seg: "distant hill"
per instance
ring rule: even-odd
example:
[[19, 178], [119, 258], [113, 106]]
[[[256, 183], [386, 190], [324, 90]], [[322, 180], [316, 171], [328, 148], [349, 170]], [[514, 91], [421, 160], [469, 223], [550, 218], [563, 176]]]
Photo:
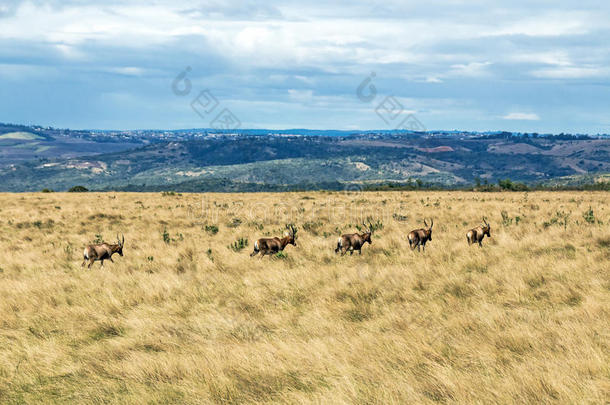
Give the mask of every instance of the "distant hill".
[[34, 126], [33, 127], [13, 124], [0, 124], [0, 167], [21, 162], [48, 158], [70, 158], [94, 155], [111, 152], [128, 150], [142, 145], [142, 141], [120, 139], [116, 139], [104, 142], [91, 137], [87, 131], [74, 131]]
[[478, 182], [494, 182], [506, 178], [531, 184], [559, 182], [570, 183], [564, 179], [577, 178], [582, 182], [595, 181], [598, 175], [610, 172], [610, 139], [565, 135], [552, 137], [505, 133], [476, 134], [365, 132], [347, 134], [317, 135], [272, 131], [228, 135], [194, 131], [73, 131], [34, 127], [0, 133], [0, 191], [35, 191], [45, 188], [64, 191], [77, 184], [96, 189], [203, 191], [240, 191], [310, 189], [351, 189], [385, 183], [403, 183], [411, 181], [446, 187], [461, 186]]

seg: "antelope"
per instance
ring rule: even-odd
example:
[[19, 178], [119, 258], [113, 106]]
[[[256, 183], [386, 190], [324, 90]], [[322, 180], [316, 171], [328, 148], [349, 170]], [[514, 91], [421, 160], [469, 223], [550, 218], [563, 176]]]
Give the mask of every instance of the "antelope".
[[372, 244], [371, 236], [373, 232], [372, 230], [372, 226], [369, 221], [369, 227], [367, 228], [365, 224], [362, 224], [364, 228], [365, 232], [361, 234], [356, 233], [350, 234], [343, 234], [338, 238], [335, 253], [341, 252], [341, 256], [345, 255], [345, 254], [349, 249], [351, 256], [355, 250], [359, 251], [360, 256], [362, 252], [361, 250], [363, 245], [367, 242], [370, 244]]
[[257, 240], [254, 244], [254, 249], [250, 256], [252, 257], [260, 252], [261, 254], [260, 258], [261, 258], [268, 254], [274, 254], [284, 250], [287, 245], [291, 244], [296, 247], [296, 238], [297, 228], [291, 224], [287, 224], [286, 227], [287, 230], [284, 233], [284, 237], [280, 238], [276, 237], [272, 238], [262, 238]]
[[117, 244], [112, 244], [104, 243], [86, 246], [84, 250], [84, 260], [81, 266], [82, 268], [88, 260], [89, 261], [88, 268], [89, 270], [95, 261], [101, 261], [101, 267], [103, 268], [104, 264], [104, 260], [109, 260], [114, 263], [112, 259], [112, 254], [118, 253], [122, 257], [123, 255], [124, 239], [125, 241], [124, 234], [120, 240], [117, 233]]
[[476, 241], [480, 247], [482, 247], [482, 241], [485, 235], [490, 238], [490, 226], [483, 216], [483, 223], [478, 227], [472, 229], [468, 231], [466, 235], [467, 239], [469, 245], [474, 244]]
[[432, 240], [432, 233], [433, 219], [431, 219], [431, 223], [429, 227], [425, 219], [424, 220], [424, 224], [426, 228], [422, 228], [411, 231], [408, 235], [409, 244], [412, 250], [414, 250], [416, 246], [420, 252], [420, 245], [425, 252], [425, 246], [427, 242]]

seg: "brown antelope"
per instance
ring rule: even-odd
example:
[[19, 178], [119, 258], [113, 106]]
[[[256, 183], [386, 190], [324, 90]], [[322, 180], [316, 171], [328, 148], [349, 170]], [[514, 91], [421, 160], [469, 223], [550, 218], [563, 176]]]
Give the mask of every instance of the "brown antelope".
[[363, 245], [367, 242], [372, 245], [371, 237], [372, 233], [372, 226], [369, 221], [369, 227], [367, 228], [365, 224], [362, 224], [364, 228], [364, 233], [360, 234], [356, 233], [350, 234], [344, 234], [339, 237], [337, 241], [337, 245], [335, 251], [337, 254], [340, 250], [342, 257], [349, 249], [351, 256], [356, 249], [361, 255], [361, 250]]
[[297, 228], [291, 224], [287, 224], [286, 227], [287, 231], [284, 232], [284, 237], [280, 238], [276, 237], [272, 238], [262, 238], [257, 240], [254, 244], [254, 249], [250, 256], [254, 256], [260, 252], [261, 254], [261, 258], [268, 254], [274, 254], [284, 250], [287, 245], [291, 244], [296, 247], [296, 238]]
[[103, 269], [104, 260], [109, 260], [114, 263], [112, 259], [113, 254], [117, 253], [121, 256], [123, 256], [124, 239], [125, 241], [124, 234], [121, 241], [117, 234], [117, 244], [112, 244], [104, 243], [93, 245], [88, 245], [84, 250], [84, 260], [81, 266], [82, 268], [88, 260], [89, 261], [88, 268], [89, 270], [95, 261], [101, 261], [101, 266]]
[[478, 227], [472, 229], [467, 232], [467, 240], [469, 245], [474, 244], [476, 241], [480, 247], [482, 247], [482, 241], [485, 235], [490, 238], [490, 226], [483, 216], [483, 223]]
[[414, 250], [416, 246], [420, 252], [420, 245], [425, 252], [425, 246], [427, 242], [432, 240], [432, 233], [433, 219], [431, 219], [431, 223], [429, 227], [425, 219], [424, 220], [424, 224], [427, 229], [423, 228], [417, 229], [412, 231], [408, 234], [408, 238], [411, 249]]

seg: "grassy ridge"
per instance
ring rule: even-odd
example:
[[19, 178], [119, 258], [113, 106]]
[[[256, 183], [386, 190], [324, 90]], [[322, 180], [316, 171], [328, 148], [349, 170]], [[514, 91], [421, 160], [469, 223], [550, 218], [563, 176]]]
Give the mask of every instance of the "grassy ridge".
[[[320, 193], [310, 192], [277, 194], [0, 194], [0, 402], [5, 403], [40, 402], [205, 403], [286, 402], [314, 403], [426, 403], [449, 402], [521, 403], [528, 402], [600, 403], [608, 400], [609, 350], [607, 326], [610, 297], [610, 237], [607, 193], [547, 192], [515, 193], [411, 192]], [[332, 249], [340, 232], [354, 231], [362, 216], [372, 215], [384, 223], [361, 255], [336, 257]], [[125, 233], [125, 256], [88, 271], [80, 267], [83, 245], [96, 239], [113, 240], [117, 232]], [[280, 234], [288, 220], [299, 225], [298, 247], [288, 246], [283, 257], [259, 259], [248, 256], [256, 237]], [[424, 255], [409, 251], [405, 232], [422, 225], [422, 217], [434, 218], [433, 238]], [[466, 230], [478, 224], [483, 213], [491, 224], [492, 239], [485, 239], [483, 249], [466, 246]], [[242, 250], [233, 242], [248, 238], [248, 245]]]

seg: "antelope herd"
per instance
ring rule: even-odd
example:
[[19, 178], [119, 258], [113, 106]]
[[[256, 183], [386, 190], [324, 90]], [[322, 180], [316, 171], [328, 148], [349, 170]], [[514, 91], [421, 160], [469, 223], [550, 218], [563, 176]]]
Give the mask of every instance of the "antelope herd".
[[[281, 252], [290, 244], [296, 247], [297, 227], [292, 224], [285, 224], [286, 229], [282, 238], [277, 237], [269, 238], [260, 238], [255, 242], [253, 252], [249, 255], [252, 257], [260, 253], [260, 258]], [[123, 234], [122, 239], [117, 236], [117, 244], [104, 243], [87, 245], [84, 250], [82, 267], [88, 262], [89, 270], [95, 261], [100, 261], [102, 269], [105, 259], [113, 262], [112, 257], [116, 252], [122, 257], [125, 239]], [[357, 250], [361, 256], [364, 243], [372, 244], [373, 225], [369, 222], [368, 226], [362, 222], [363, 233], [344, 234], [339, 237], [334, 251], [342, 256], [349, 251], [351, 256]], [[430, 218], [430, 226], [424, 218], [424, 228], [412, 230], [407, 236], [411, 250], [416, 249], [425, 251], [426, 243], [432, 241], [432, 228], [435, 222]], [[466, 235], [468, 246], [476, 243], [482, 248], [482, 241], [485, 236], [490, 237], [490, 226], [484, 216], [481, 225], [468, 231]]]

